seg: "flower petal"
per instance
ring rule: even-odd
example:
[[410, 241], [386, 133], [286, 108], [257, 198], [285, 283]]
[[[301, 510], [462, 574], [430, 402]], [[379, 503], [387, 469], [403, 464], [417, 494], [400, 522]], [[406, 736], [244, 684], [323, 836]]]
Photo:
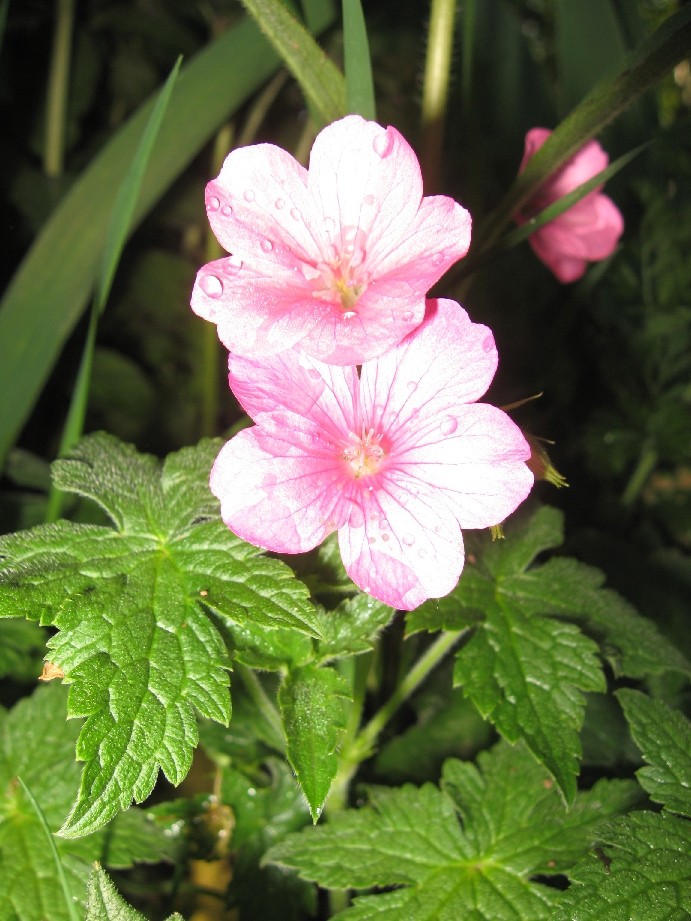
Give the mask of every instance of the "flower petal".
[[277, 552], [294, 553], [309, 551], [344, 523], [345, 515], [341, 492], [342, 469], [330, 458], [312, 456], [289, 444], [263, 435], [256, 426], [239, 432], [222, 448], [211, 471], [210, 484], [211, 490], [221, 502], [221, 514], [226, 525], [238, 536], [259, 547]]
[[339, 529], [339, 545], [346, 570], [356, 584], [382, 602], [403, 610], [412, 610], [428, 598], [445, 596], [455, 587], [462, 570], [464, 561], [463, 540], [458, 524], [445, 505], [443, 497], [431, 490], [422, 490], [404, 475], [395, 472], [385, 477], [379, 487], [369, 492], [365, 486], [361, 494], [363, 513], [359, 521], [350, 520], [348, 525]]
[[420, 438], [419, 442], [395, 458], [396, 469], [419, 481], [421, 489], [436, 489], [443, 493], [449, 508], [462, 528], [482, 528], [500, 523], [526, 498], [533, 484], [533, 475], [525, 464], [530, 456], [530, 448], [520, 430], [502, 410], [487, 404], [470, 404], [456, 409], [453, 417], [449, 417], [435, 430]]

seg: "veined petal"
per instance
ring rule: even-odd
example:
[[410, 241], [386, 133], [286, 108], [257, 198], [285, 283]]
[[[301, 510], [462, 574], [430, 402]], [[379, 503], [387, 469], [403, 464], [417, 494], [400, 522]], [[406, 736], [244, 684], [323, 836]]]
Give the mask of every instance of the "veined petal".
[[416, 155], [410, 146], [394, 127], [384, 128], [357, 115], [349, 115], [325, 128], [316, 138], [311, 152], [307, 186], [313, 202], [313, 212], [321, 216], [320, 229], [325, 235], [325, 242], [341, 248], [343, 231], [358, 229], [366, 240], [367, 255], [372, 247], [380, 246], [382, 240], [399, 240], [414, 217], [422, 199], [422, 179]]
[[530, 448], [520, 430], [502, 410], [487, 404], [471, 404], [456, 409], [452, 425], [441, 425], [420, 435], [419, 442], [395, 458], [396, 469], [443, 493], [450, 509], [461, 527], [480, 528], [500, 523], [526, 498], [533, 484], [533, 475], [525, 464], [530, 456]]
[[362, 495], [363, 516], [339, 530], [339, 545], [346, 570], [356, 584], [382, 602], [403, 610], [412, 610], [428, 598], [445, 596], [456, 584], [463, 568], [464, 558], [462, 535], [456, 521], [444, 504], [443, 497], [418, 485], [398, 472], [384, 476], [380, 484], [370, 492], [365, 488]]
[[363, 411], [376, 427], [380, 419], [397, 448], [409, 444], [417, 444], [421, 429], [431, 423], [440, 427], [451, 425], [457, 407], [477, 399], [485, 393], [494, 375], [498, 360], [493, 335], [485, 325], [472, 323], [465, 310], [453, 300], [440, 299], [428, 301], [426, 317], [422, 325], [399, 345], [376, 360], [363, 365], [360, 379]]
[[288, 553], [304, 552], [313, 548], [344, 523], [345, 517], [342, 495], [342, 468], [332, 458], [312, 456], [285, 442], [267, 439], [254, 427], [240, 432], [222, 448], [213, 466], [210, 479], [211, 490], [221, 502], [221, 515], [227, 526], [238, 536], [264, 549]]

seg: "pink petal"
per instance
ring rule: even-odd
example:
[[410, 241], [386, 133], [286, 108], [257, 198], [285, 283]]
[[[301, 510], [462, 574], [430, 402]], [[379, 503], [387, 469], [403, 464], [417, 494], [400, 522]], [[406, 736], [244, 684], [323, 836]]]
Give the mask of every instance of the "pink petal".
[[488, 404], [472, 404], [455, 408], [453, 415], [441, 417], [434, 429], [430, 426], [420, 437], [416, 445], [410, 447], [395, 458], [396, 469], [443, 493], [449, 508], [462, 528], [481, 528], [500, 523], [526, 498], [533, 484], [533, 476], [525, 462], [530, 458], [530, 449], [520, 430], [504, 412]]
[[445, 596], [455, 587], [463, 567], [464, 557], [462, 536], [457, 524], [445, 505], [444, 497], [431, 491], [422, 491], [415, 482], [397, 473], [384, 477], [380, 487], [362, 494], [363, 515], [359, 522], [351, 522], [339, 530], [339, 545], [346, 570], [356, 584], [382, 602], [403, 610], [412, 610], [428, 598]]
[[318, 232], [341, 248], [343, 230], [354, 228], [360, 231], [366, 239], [368, 252], [382, 240], [399, 240], [415, 216], [422, 198], [422, 180], [417, 157], [410, 146], [394, 127], [384, 128], [357, 115], [350, 115], [326, 127], [317, 137], [312, 148], [307, 184], [312, 199], [315, 219], [320, 218]]
[[287, 443], [267, 438], [255, 427], [240, 432], [222, 448], [212, 469], [210, 480], [211, 491], [220, 499], [222, 517], [227, 526], [238, 536], [261, 548], [278, 552], [295, 553], [310, 550], [343, 524], [346, 516], [341, 496], [342, 466], [335, 463], [333, 458], [314, 457]]
[[487, 390], [497, 367], [497, 352], [491, 331], [485, 325], [472, 323], [464, 309], [451, 299], [429, 300], [425, 322], [398, 346], [376, 360], [362, 365], [361, 386], [363, 410], [376, 423], [381, 421], [390, 438], [407, 439], [413, 444], [417, 444], [421, 429], [432, 419], [436, 426], [447, 416], [452, 416], [458, 406], [477, 399]]

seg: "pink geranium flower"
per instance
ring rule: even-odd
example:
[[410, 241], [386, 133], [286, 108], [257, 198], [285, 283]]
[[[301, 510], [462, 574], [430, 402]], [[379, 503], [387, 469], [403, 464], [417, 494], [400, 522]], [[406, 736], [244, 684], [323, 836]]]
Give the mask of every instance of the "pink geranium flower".
[[296, 344], [313, 357], [333, 365], [359, 364], [396, 344], [423, 320], [426, 293], [448, 268], [468, 251], [471, 226], [470, 214], [446, 196], [423, 197], [420, 169], [414, 152], [397, 130], [351, 115], [325, 128], [314, 141], [308, 172], [288, 152], [267, 143], [231, 151], [217, 179], [206, 186], [206, 208], [213, 231], [230, 256], [205, 265], [198, 273], [191, 300], [193, 311], [217, 324], [219, 338], [231, 352], [252, 357], [269, 356]]
[[220, 500], [223, 520], [238, 536], [262, 548], [289, 554], [311, 550], [336, 529], [346, 570], [359, 587], [390, 606], [411, 610], [428, 598], [446, 595], [455, 586], [464, 564], [462, 528], [483, 528], [502, 522], [528, 495], [534, 479], [526, 464], [531, 451], [519, 429], [503, 411], [476, 401], [488, 388], [498, 363], [493, 336], [487, 327], [472, 323], [464, 310], [451, 300], [430, 301], [423, 325], [383, 356], [364, 363], [359, 377], [356, 368], [328, 366], [293, 348], [261, 361], [230, 355], [230, 386], [256, 425], [240, 432], [223, 447], [211, 472], [211, 489]]
[[[557, 218], [542, 227], [530, 236], [529, 242], [536, 255], [554, 274], [563, 283], [575, 281], [585, 273], [588, 263], [605, 259], [613, 253], [624, 227], [623, 217], [611, 199], [596, 190], [587, 195]], [[546, 181], [534, 198], [530, 200], [516, 217], [517, 223], [523, 223], [552, 203], [563, 197], [607, 167], [610, 159], [597, 141], [591, 140], [557, 172]], [[552, 133], [549, 129], [535, 128], [526, 133], [524, 155], [518, 173], [523, 171], [527, 163]]]

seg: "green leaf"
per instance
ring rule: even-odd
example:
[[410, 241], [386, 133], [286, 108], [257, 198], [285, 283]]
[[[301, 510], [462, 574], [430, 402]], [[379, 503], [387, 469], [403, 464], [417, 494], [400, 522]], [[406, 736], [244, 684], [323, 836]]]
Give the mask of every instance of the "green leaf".
[[[96, 863], [89, 880], [87, 910], [85, 921], [146, 921], [143, 915], [133, 909], [124, 901], [103, 869]], [[183, 921], [182, 915], [176, 913], [169, 916], [167, 921]]]
[[38, 689], [8, 712], [0, 708], [0, 917], [21, 921], [71, 921], [60, 879], [60, 869], [64, 872], [66, 885], [72, 897], [82, 899], [90, 865], [94, 858], [118, 867], [130, 867], [135, 860], [157, 861], [172, 857], [169, 840], [140, 810], [132, 810], [122, 815], [106, 829], [77, 841], [53, 837], [60, 863], [50, 857], [45, 827], [17, 779], [21, 777], [33, 796], [49, 830], [54, 833], [59, 827], [79, 786], [79, 767], [74, 759], [74, 748], [79, 730], [77, 723], [65, 721], [66, 690], [54, 683]]
[[578, 865], [570, 874], [571, 886], [560, 900], [554, 921], [687, 921], [691, 915], [691, 823], [672, 815], [638, 812], [610, 822], [600, 833], [600, 845], [591, 856]]
[[367, 31], [360, 0], [342, 0], [344, 44], [344, 60], [347, 98], [347, 108], [349, 112], [359, 114], [370, 121], [376, 119], [376, 109], [372, 71]]
[[616, 693], [631, 729], [632, 736], [648, 765], [636, 772], [639, 782], [653, 800], [669, 810], [691, 818], [691, 725], [681, 712], [672, 710], [663, 703], [631, 689], [622, 689]]
[[334, 669], [307, 666], [290, 672], [279, 691], [279, 702], [287, 739], [287, 754], [308, 803], [314, 821], [318, 820], [338, 767], [337, 746], [347, 718], [347, 703], [349, 699], [345, 681]]
[[13, 676], [20, 679], [32, 677], [35, 679], [40, 673], [40, 659], [45, 650], [47, 634], [34, 623], [18, 619], [0, 621], [0, 677]]
[[286, 566], [236, 538], [216, 517], [216, 502], [207, 487], [208, 472], [219, 445], [210, 442], [172, 454], [163, 464], [101, 433], [84, 440], [69, 458], [55, 463], [56, 484], [62, 489], [94, 499], [112, 518], [115, 528], [63, 522], [0, 538], [0, 617], [27, 612], [60, 630], [50, 641], [51, 656], [71, 685], [68, 715], [87, 718], [79, 737], [76, 756], [86, 762], [79, 795], [61, 833], [72, 837], [94, 831], [134, 800], [143, 801], [151, 791], [161, 768], [172, 783], [179, 783], [188, 771], [197, 738], [195, 712], [226, 724], [230, 715], [226, 651], [217, 623], [251, 623], [318, 634], [315, 614], [307, 598], [307, 591]]
[[488, 607], [484, 624], [465, 647], [457, 653], [454, 681], [475, 704], [482, 715], [491, 720], [504, 737], [511, 742], [523, 738], [537, 757], [550, 770], [567, 800], [572, 801], [575, 794], [581, 748], [579, 733], [583, 720], [585, 701], [582, 691], [603, 691], [606, 683], [597, 657], [597, 646], [574, 626], [546, 618], [525, 616], [518, 607], [503, 601]]
[[339, 917], [346, 919], [384, 918], [388, 921], [456, 921], [470, 917], [477, 921], [536, 921], [551, 918], [556, 891], [530, 880], [536, 872], [558, 873], [586, 851], [594, 825], [631, 804], [633, 784], [604, 784], [577, 799], [572, 814], [567, 812], [551, 780], [522, 745], [511, 749], [503, 743], [480, 757], [478, 767], [453, 761], [446, 764], [442, 790], [428, 783], [419, 788], [408, 785], [394, 790], [371, 788], [368, 807], [333, 814], [328, 824], [292, 835], [269, 851], [266, 860], [297, 869], [300, 876], [331, 888], [409, 887], [387, 893], [361, 897]]
[[[94, 284], [110, 213], [121, 181], [126, 172], [154, 104], [154, 98], [141, 107], [103, 149], [67, 193], [42, 230], [5, 293], [0, 310], [0, 389], [4, 395], [0, 443], [0, 468], [8, 450], [23, 425], [66, 340], [80, 316]], [[183, 68], [153, 151], [134, 218], [136, 226], [229, 115], [250, 96], [279, 65], [279, 60], [249, 18], [233, 26]], [[336, 13], [331, 3], [323, 2], [315, 7], [310, 25], [319, 32], [333, 22]]]
[[341, 602], [335, 609], [324, 611], [320, 618], [322, 637], [318, 645], [318, 655], [321, 661], [331, 658], [341, 658], [366, 652], [374, 647], [378, 634], [392, 619], [395, 613], [393, 609], [363, 593], [358, 594]]
[[294, 17], [280, 0], [242, 0], [243, 5], [255, 19], [288, 68], [299, 84], [309, 104], [325, 124], [335, 121], [347, 113], [345, 80], [340, 72], [317, 44], [309, 33]]

